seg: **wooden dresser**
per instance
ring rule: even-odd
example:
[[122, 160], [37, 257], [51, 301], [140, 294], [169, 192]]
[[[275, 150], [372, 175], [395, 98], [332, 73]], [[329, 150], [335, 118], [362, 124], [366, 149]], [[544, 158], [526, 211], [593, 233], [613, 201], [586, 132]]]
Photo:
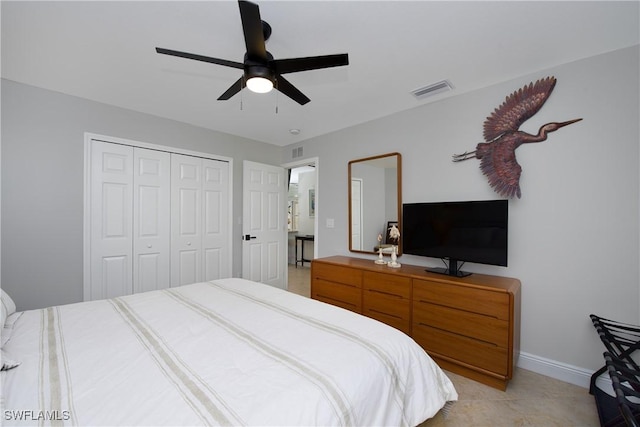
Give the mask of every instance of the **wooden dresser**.
[[462, 278], [453, 277], [426, 272], [424, 267], [404, 264], [398, 269], [377, 265], [371, 260], [342, 256], [314, 259], [311, 268], [311, 297], [381, 321], [406, 333], [422, 346], [441, 367], [499, 389], [505, 390], [519, 354], [520, 320], [520, 283], [517, 279], [477, 274]]

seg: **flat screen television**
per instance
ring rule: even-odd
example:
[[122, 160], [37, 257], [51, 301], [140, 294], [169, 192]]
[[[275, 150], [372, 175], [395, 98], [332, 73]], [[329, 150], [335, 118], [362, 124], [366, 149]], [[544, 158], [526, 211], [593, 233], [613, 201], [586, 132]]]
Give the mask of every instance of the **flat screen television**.
[[403, 253], [414, 255], [444, 259], [448, 259], [449, 263], [447, 268], [430, 268], [429, 271], [461, 277], [471, 274], [460, 270], [459, 262], [469, 262], [501, 266], [507, 266], [508, 206], [508, 200], [435, 202], [427, 203], [411, 203], [403, 205], [401, 244]]

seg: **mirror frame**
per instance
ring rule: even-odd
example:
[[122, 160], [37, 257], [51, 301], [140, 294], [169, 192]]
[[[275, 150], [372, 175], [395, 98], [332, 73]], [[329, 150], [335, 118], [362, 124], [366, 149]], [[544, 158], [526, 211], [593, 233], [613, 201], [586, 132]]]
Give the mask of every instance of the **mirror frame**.
[[[348, 231], [349, 251], [359, 253], [376, 254], [378, 253], [372, 250], [370, 251], [353, 249], [352, 238], [352, 187], [351, 183], [352, 179], [352, 164], [357, 163], [380, 159], [390, 157], [396, 157], [397, 175], [397, 220], [399, 230], [402, 230], [402, 157], [400, 153], [396, 152], [383, 154], [349, 161], [348, 166]], [[402, 246], [399, 245], [397, 255], [402, 255]], [[401, 235], [399, 239], [403, 239]]]

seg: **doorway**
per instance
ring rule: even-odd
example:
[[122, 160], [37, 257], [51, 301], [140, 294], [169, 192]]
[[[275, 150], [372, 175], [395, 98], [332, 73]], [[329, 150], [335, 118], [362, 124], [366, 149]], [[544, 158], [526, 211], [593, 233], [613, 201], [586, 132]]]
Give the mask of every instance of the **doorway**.
[[287, 289], [306, 296], [310, 295], [310, 261], [316, 257], [318, 245], [318, 209], [319, 205], [318, 172], [318, 158], [311, 158], [290, 163], [282, 166], [287, 170], [288, 180], [287, 209], [287, 255], [286, 259], [288, 275], [287, 284]]

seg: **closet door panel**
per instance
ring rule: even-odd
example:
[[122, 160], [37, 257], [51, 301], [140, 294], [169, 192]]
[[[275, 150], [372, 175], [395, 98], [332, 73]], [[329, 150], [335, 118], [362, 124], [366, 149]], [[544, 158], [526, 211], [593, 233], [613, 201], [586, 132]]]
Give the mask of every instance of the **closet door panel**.
[[203, 231], [202, 236], [203, 258], [203, 280], [208, 281], [231, 276], [231, 257], [228, 245], [230, 238], [230, 231], [227, 225], [229, 221], [229, 205], [230, 201], [229, 188], [229, 163], [220, 161], [203, 159]]
[[178, 286], [201, 281], [202, 277], [201, 271], [202, 255], [202, 202], [201, 198], [202, 178], [202, 159], [184, 155], [172, 154], [171, 159], [171, 246], [171, 286]]
[[99, 141], [92, 141], [91, 158], [91, 178], [90, 253], [91, 283], [89, 287], [89, 296], [85, 296], [86, 300], [110, 298], [132, 293], [132, 248], [131, 244], [133, 223], [132, 209], [133, 175], [133, 147], [111, 144]]
[[90, 139], [85, 164], [87, 174], [86, 235], [84, 300], [109, 298], [231, 276], [232, 267], [230, 217], [230, 166], [228, 162], [99, 140]]
[[133, 278], [133, 292], [140, 292], [168, 288], [170, 284], [170, 196], [171, 162], [169, 153], [148, 149], [134, 148], [134, 234], [133, 247], [134, 255]]

